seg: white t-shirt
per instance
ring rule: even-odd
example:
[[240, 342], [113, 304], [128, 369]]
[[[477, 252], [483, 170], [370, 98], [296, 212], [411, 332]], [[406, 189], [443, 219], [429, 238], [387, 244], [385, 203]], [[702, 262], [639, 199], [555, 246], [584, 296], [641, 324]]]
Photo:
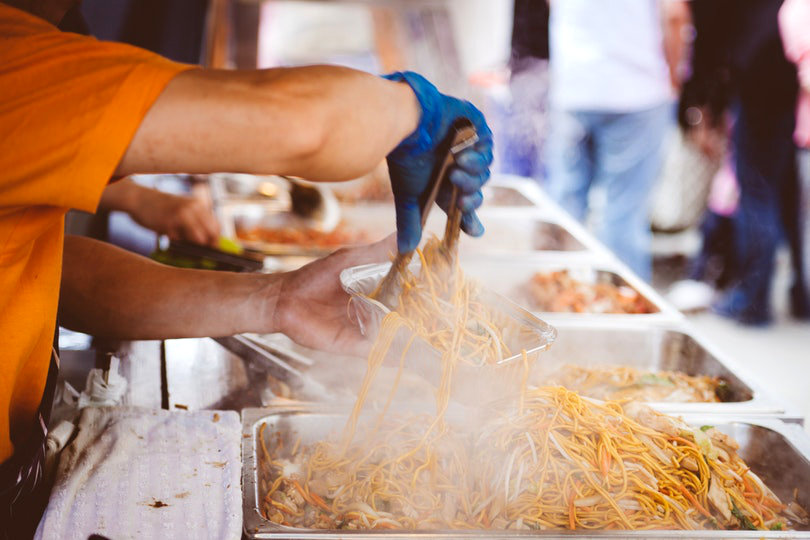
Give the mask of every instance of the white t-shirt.
[[553, 107], [566, 110], [626, 112], [643, 110], [660, 105], [672, 99], [668, 70], [663, 49], [660, 5], [658, 0], [552, 0], [550, 13], [550, 61], [551, 77], [550, 100]]

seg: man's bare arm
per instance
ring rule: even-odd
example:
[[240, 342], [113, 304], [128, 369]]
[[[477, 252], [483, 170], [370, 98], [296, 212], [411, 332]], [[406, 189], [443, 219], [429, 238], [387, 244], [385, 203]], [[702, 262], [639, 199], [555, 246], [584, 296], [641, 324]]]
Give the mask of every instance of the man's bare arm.
[[155, 172], [206, 172], [221, 171], [299, 175], [314, 180], [332, 181], [349, 179], [366, 173], [379, 163], [403, 139], [416, 129], [420, 116], [420, 108], [412, 90], [405, 84], [397, 83], [347, 68], [328, 66], [310, 66], [252, 71], [194, 70], [181, 73], [171, 81], [146, 115], [116, 171], [116, 175]]
[[274, 308], [280, 276], [182, 269], [163, 265], [99, 241], [77, 236], [68, 235], [65, 240], [64, 262], [60, 300], [60, 322], [66, 327], [99, 336], [123, 339], [156, 339], [174, 337], [220, 336], [246, 331], [266, 330]]
[[346, 308], [349, 299], [339, 282], [339, 271], [351, 266], [387, 260], [395, 248], [393, 236], [374, 244], [341, 250], [292, 272], [277, 274], [245, 274], [173, 268], [92, 239], [70, 235], [66, 237], [60, 303], [60, 323], [69, 328], [98, 336], [119, 339], [157, 339], [181, 337], [224, 336], [242, 332], [282, 332], [305, 346], [361, 355], [366, 353], [369, 345], [348, 318]]

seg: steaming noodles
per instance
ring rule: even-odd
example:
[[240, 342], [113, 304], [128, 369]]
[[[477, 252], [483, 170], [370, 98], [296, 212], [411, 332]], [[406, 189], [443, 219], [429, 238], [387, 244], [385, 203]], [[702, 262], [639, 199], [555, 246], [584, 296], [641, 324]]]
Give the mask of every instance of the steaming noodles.
[[[527, 388], [528, 358], [513, 368], [519, 399], [482, 412], [483, 420], [467, 427], [447, 413], [454, 370], [459, 362], [491, 364], [511, 353], [484, 306], [475, 302], [473, 287], [434, 239], [421, 253], [422, 272], [406, 277], [397, 310], [386, 316], [369, 357], [367, 372], [342, 438], [300, 447], [300, 441], [290, 447], [261, 427], [261, 510], [267, 519], [291, 527], [326, 529], [556, 529], [653, 529], [668, 528], [781, 529], [805, 522], [807, 516], [795, 501], [785, 504], [742, 462], [736, 441], [709, 425], [699, 429], [635, 403], [601, 402], [560, 387]], [[389, 408], [397, 382], [379, 416], [360, 423], [365, 397], [399, 330], [405, 327], [440, 350], [442, 374], [435, 415], [391, 414]], [[399, 357], [401, 373], [410, 340]]]

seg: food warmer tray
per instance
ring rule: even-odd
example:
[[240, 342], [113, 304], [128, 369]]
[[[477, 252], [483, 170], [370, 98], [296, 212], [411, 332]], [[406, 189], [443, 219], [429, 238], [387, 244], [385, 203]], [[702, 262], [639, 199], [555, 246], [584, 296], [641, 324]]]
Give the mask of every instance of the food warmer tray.
[[[243, 513], [245, 536], [254, 539], [331, 539], [338, 538], [383, 539], [436, 538], [444, 539], [467, 538], [514, 538], [523, 537], [568, 538], [585, 534], [595, 538], [690, 538], [694, 539], [747, 538], [795, 538], [810, 539], [810, 531], [590, 531], [586, 532], [488, 530], [464, 531], [357, 531], [296, 529], [275, 524], [261, 517], [259, 506], [258, 458], [259, 454], [258, 433], [262, 423], [267, 422], [266, 435], [275, 431], [292, 432], [302, 436], [302, 444], [308, 444], [322, 439], [335, 430], [340, 430], [346, 414], [320, 406], [300, 404], [260, 409], [246, 409], [242, 411], [243, 428], [242, 449], [243, 471]], [[784, 500], [791, 500], [794, 488], [798, 490], [798, 503], [806, 508], [810, 502], [810, 438], [800, 427], [774, 419], [749, 419], [699, 415], [683, 417], [692, 426], [712, 425], [735, 438], [740, 444], [739, 454], [777, 495]]]
[[[632, 273], [606, 263], [596, 261], [592, 259], [563, 258], [547, 254], [526, 255], [519, 257], [488, 257], [466, 256], [462, 263], [462, 267], [467, 275], [476, 279], [490, 288], [530, 310], [541, 313], [541, 317], [555, 320], [568, 319], [592, 319], [667, 321], [679, 321], [684, 319], [683, 315], [673, 307], [648, 285]], [[551, 272], [566, 269], [573, 278], [586, 283], [609, 283], [619, 286], [626, 286], [638, 293], [658, 311], [641, 314], [617, 314], [554, 312], [545, 312], [532, 308], [527, 285], [534, 274], [540, 272]]]
[[[287, 194], [288, 182], [280, 177], [229, 173], [216, 173], [208, 176], [213, 196], [219, 203], [236, 202], [242, 203], [249, 202], [269, 203], [279, 208], [287, 207], [289, 203]], [[484, 196], [483, 207], [530, 207], [547, 208], [547, 200], [539, 191], [537, 183], [532, 179], [506, 174], [495, 174], [483, 188]], [[380, 201], [358, 199], [356, 202], [346, 204], [367, 205], [379, 204]], [[267, 187], [270, 183], [277, 187], [277, 197], [267, 192]], [[347, 185], [344, 189], [351, 190], [352, 186]], [[343, 189], [343, 185], [333, 187]]]
[[[588, 243], [596, 244], [587, 234], [573, 235], [565, 226], [554, 220], [547, 219], [533, 207], [481, 209], [478, 214], [487, 231], [482, 237], [474, 239], [463, 234], [459, 246], [460, 252], [520, 254], [540, 250], [570, 254], [589, 253]], [[282, 211], [270, 204], [258, 203], [226, 203], [219, 204], [217, 211], [225, 236], [237, 239], [237, 229], [258, 227], [275, 228], [302, 226], [300, 218], [287, 211]], [[390, 204], [341, 204], [340, 209], [341, 228], [356, 239], [352, 244], [376, 241], [395, 231], [394, 207]], [[254, 240], [241, 242], [247, 247], [272, 255], [316, 255], [328, 253], [341, 245], [316, 247], [293, 244], [278, 244]], [[446, 219], [443, 212], [431, 212], [425, 227], [426, 232], [442, 236], [445, 227]]]
[[497, 173], [492, 175], [491, 180], [482, 187], [484, 195], [483, 208], [498, 207], [514, 207], [518, 208], [533, 207], [541, 211], [550, 213], [554, 217], [557, 211], [555, 207], [544, 194], [535, 180], [514, 175]]
[[748, 418], [765, 417], [777, 417], [788, 422], [803, 423], [803, 417], [765, 389], [733, 359], [721, 353], [693, 332], [689, 325], [678, 323], [649, 324], [634, 322], [596, 321], [574, 321], [570, 320], [552, 320], [558, 332], [554, 345], [540, 356], [531, 382], [541, 385], [543, 368], [547, 366], [554, 367], [570, 364], [582, 366], [622, 365], [650, 371], [679, 371], [691, 375], [708, 375], [722, 378], [729, 387], [728, 401], [708, 403], [670, 402], [647, 402], [650, 406], [660, 411], [673, 414], [702, 414], [744, 416]]
[[[705, 414], [735, 416], [743, 415], [749, 418], [778, 418], [788, 422], [803, 423], [802, 416], [760, 385], [731, 358], [722, 354], [694, 333], [688, 325], [673, 323], [651, 324], [607, 321], [582, 321], [562, 320], [553, 322], [557, 332], [557, 339], [550, 349], [540, 354], [530, 382], [543, 385], [543, 368], [553, 369], [566, 364], [599, 366], [606, 365], [622, 365], [650, 371], [680, 371], [690, 375], [719, 376], [726, 382], [729, 392], [727, 401], [717, 403], [651, 402], [646, 403], [663, 412], [678, 414]], [[273, 395], [278, 385], [269, 383], [261, 376], [253, 376], [251, 386], [263, 396], [262, 404], [270, 405], [280, 398], [297, 401], [352, 405], [368, 365], [364, 358], [341, 357], [331, 353], [313, 350], [296, 345], [282, 336], [267, 336], [277, 342], [283, 338], [283, 348], [310, 359], [314, 366], [300, 369], [304, 382], [287, 376], [277, 379], [285, 383], [285, 395]], [[433, 395], [434, 386], [415, 369], [409, 369], [400, 375], [397, 399], [414, 403]], [[385, 364], [381, 367], [370, 393], [370, 400], [385, 400], [389, 389], [398, 375], [398, 366]], [[266, 361], [254, 352], [242, 350], [238, 353], [249, 364], [263, 372]]]

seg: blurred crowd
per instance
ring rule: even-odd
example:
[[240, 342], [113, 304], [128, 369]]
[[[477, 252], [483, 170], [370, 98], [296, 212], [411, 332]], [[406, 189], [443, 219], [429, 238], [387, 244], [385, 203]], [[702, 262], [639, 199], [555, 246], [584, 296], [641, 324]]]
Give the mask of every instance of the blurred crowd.
[[810, 10], [810, 0], [615, 0], [596, 2], [585, 0], [515, 0], [510, 84], [512, 99], [509, 119], [501, 135], [500, 155], [502, 171], [536, 178], [564, 209], [592, 226], [596, 233], [630, 268], [649, 281], [652, 276], [651, 244], [653, 227], [668, 234], [699, 225], [703, 244], [692, 262], [687, 281], [675, 284], [673, 299], [693, 303], [695, 294], [710, 300], [713, 311], [747, 325], [765, 325], [773, 319], [770, 302], [777, 247], [787, 245], [791, 257], [790, 314], [797, 319], [810, 319], [807, 283], [808, 231], [808, 190], [810, 186]]

